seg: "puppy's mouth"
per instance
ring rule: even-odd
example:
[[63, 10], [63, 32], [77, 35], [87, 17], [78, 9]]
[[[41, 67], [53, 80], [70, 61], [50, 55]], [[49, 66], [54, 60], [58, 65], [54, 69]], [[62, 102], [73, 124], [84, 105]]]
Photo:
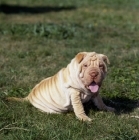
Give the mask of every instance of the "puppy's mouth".
[[99, 85], [95, 82], [93, 81], [88, 87], [89, 90], [93, 93], [97, 93], [99, 90]]

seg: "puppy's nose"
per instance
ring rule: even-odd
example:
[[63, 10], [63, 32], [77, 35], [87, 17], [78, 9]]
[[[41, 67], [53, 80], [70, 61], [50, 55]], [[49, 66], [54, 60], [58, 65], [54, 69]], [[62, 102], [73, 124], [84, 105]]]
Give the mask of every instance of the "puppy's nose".
[[91, 70], [90, 75], [92, 78], [96, 78], [97, 77], [99, 73], [96, 71], [92, 71]]

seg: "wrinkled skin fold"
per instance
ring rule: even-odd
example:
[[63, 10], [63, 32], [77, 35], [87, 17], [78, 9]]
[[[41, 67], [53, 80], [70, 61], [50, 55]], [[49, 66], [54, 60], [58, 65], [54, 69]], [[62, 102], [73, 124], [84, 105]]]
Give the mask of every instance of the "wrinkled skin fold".
[[58, 73], [51, 77], [49, 77], [43, 80], [38, 84], [34, 87], [27, 97], [23, 98], [18, 98], [12, 97], [7, 99], [11, 100], [24, 101], [28, 101], [34, 106], [40, 110], [44, 112], [51, 113], [60, 113], [69, 111], [73, 110], [74, 111], [76, 116], [81, 120], [86, 121], [91, 121], [91, 119], [86, 115], [83, 107], [83, 103], [87, 102], [90, 100], [94, 101], [95, 105], [101, 110], [112, 111], [114, 111], [114, 108], [109, 107], [104, 104], [99, 94], [99, 90], [102, 84], [102, 82], [106, 75], [107, 71], [107, 66], [105, 65], [109, 64], [109, 61], [106, 55], [95, 53], [97, 52], [79, 52], [71, 61], [67, 66], [66, 68], [61, 69]]

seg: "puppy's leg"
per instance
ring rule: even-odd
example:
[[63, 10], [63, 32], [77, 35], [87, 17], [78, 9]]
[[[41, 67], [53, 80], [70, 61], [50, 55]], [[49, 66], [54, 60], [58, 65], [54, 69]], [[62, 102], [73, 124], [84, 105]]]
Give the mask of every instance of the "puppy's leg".
[[102, 99], [99, 94], [94, 98], [93, 99], [93, 100], [95, 104], [98, 108], [98, 109], [103, 110], [114, 112], [116, 110], [113, 108], [105, 105]]
[[80, 93], [77, 91], [73, 91], [75, 92], [72, 92], [71, 96], [71, 100], [72, 104], [75, 114], [80, 120], [87, 121], [91, 121], [93, 120], [89, 118], [85, 113], [82, 102], [81, 103]]

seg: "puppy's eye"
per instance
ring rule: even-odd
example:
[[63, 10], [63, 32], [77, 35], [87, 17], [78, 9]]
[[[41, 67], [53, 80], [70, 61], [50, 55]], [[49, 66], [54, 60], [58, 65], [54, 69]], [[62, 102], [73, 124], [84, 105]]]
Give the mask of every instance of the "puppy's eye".
[[104, 65], [99, 64], [101, 65], [98, 66], [102, 69], [104, 69]]
[[85, 67], [87, 67], [87, 64], [82, 65]]

